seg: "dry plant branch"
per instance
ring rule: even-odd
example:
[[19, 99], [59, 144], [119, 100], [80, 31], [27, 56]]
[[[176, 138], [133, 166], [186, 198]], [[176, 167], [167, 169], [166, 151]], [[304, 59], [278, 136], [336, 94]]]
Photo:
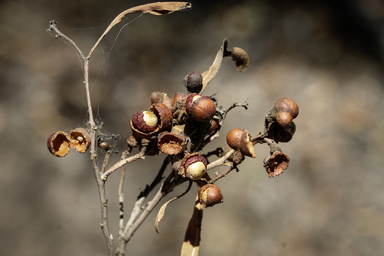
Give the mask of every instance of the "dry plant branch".
[[[224, 40], [211, 66], [204, 73], [192, 72], [184, 78], [183, 83], [189, 94], [175, 93], [172, 100], [163, 92], [154, 92], [151, 96], [151, 105], [149, 109], [135, 113], [131, 120], [132, 135], [127, 141], [127, 147], [118, 161], [108, 168], [112, 153], [118, 153], [116, 146], [120, 135], [105, 136], [102, 130], [102, 124], [96, 124], [93, 115], [89, 85], [89, 61], [93, 52], [107, 33], [127, 15], [133, 13], [145, 13], [160, 15], [191, 9], [191, 4], [187, 2], [160, 2], [138, 6], [128, 9], [119, 14], [110, 24], [91, 49], [86, 57], [71, 38], [60, 32], [55, 21], [51, 21], [48, 30], [55, 38], [64, 40], [74, 47], [82, 62], [89, 120], [86, 128], [73, 129], [70, 134], [60, 131], [50, 135], [47, 144], [49, 150], [54, 156], [63, 157], [68, 153], [70, 148], [75, 148], [77, 152], [85, 153], [90, 147], [90, 158], [98, 188], [101, 207], [101, 220], [100, 225], [107, 247], [108, 255], [125, 255], [125, 247], [134, 234], [160, 201], [175, 188], [188, 180], [189, 184], [185, 192], [166, 202], [160, 209], [155, 222], [157, 232], [159, 222], [164, 216], [166, 207], [173, 201], [187, 194], [194, 183], [199, 190], [195, 201], [193, 214], [188, 226], [181, 252], [182, 256], [197, 256], [200, 244], [203, 208], [213, 206], [224, 201], [222, 193], [214, 183], [220, 179], [227, 177], [232, 170], [238, 170], [238, 166], [247, 158], [256, 158], [254, 148], [256, 144], [269, 144], [270, 156], [264, 159], [264, 166], [270, 178], [281, 174], [288, 166], [290, 160], [275, 143], [290, 141], [296, 130], [295, 124], [292, 120], [298, 116], [298, 107], [294, 101], [288, 98], [282, 98], [276, 101], [265, 117], [264, 130], [253, 138], [248, 131], [238, 128], [233, 129], [226, 135], [227, 146], [202, 155], [201, 151], [215, 139], [220, 138], [220, 130], [229, 111], [236, 107], [248, 108], [248, 101], [243, 104], [233, 103], [226, 111], [219, 104], [214, 95], [206, 96], [201, 94], [217, 74], [225, 57], [231, 57], [240, 73], [248, 68], [250, 58], [244, 50], [238, 47], [228, 49], [228, 40]], [[126, 224], [124, 218], [124, 181], [127, 165], [137, 160], [161, 154], [167, 154], [154, 179], [138, 196]], [[106, 184], [108, 177], [121, 168], [121, 175], [118, 189], [119, 213], [120, 212], [118, 238], [114, 249], [108, 223], [108, 200], [106, 196]], [[207, 172], [217, 166], [230, 166], [224, 173], [211, 179]], [[99, 148], [106, 154], [100, 168], [98, 164]], [[160, 184], [159, 188], [155, 195], [145, 203], [149, 195]], [[170, 164], [172, 169], [163, 182], [163, 176]], [[138, 149], [138, 153], [129, 157], [134, 148]], [[209, 162], [206, 158], [216, 156], [216, 160]], [[111, 138], [116, 142], [111, 147], [108, 142]]]

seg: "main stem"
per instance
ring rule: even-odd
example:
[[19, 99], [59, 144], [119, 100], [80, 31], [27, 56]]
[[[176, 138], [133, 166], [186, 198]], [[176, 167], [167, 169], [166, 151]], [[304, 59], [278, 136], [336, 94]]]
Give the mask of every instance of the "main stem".
[[98, 188], [101, 205], [101, 221], [100, 226], [102, 230], [107, 246], [109, 256], [113, 255], [112, 241], [109, 230], [108, 219], [108, 201], [106, 197], [105, 183], [101, 177], [102, 173], [100, 171], [97, 161], [96, 138], [96, 134], [98, 128], [95, 123], [92, 110], [91, 100], [89, 86], [89, 60], [83, 57], [84, 77], [84, 82], [85, 84], [87, 101], [89, 117], [89, 122], [91, 129], [91, 156], [90, 158], [92, 162], [94, 173], [96, 180]]
[[65, 40], [73, 46], [81, 57], [84, 70], [84, 83], [85, 85], [87, 102], [89, 118], [89, 122], [91, 129], [91, 154], [90, 158], [93, 166], [94, 173], [96, 180], [98, 188], [101, 205], [101, 221], [100, 225], [106, 242], [109, 256], [113, 255], [112, 245], [112, 241], [109, 230], [108, 221], [108, 208], [105, 187], [105, 182], [101, 178], [101, 173], [97, 163], [96, 136], [98, 127], [96, 126], [93, 115], [91, 101], [89, 86], [89, 59], [85, 57], [75, 42], [68, 37], [59, 30], [56, 25], [57, 23], [56, 21], [52, 20], [48, 29], [49, 32], [55, 32], [55, 38], [57, 39], [61, 38]]

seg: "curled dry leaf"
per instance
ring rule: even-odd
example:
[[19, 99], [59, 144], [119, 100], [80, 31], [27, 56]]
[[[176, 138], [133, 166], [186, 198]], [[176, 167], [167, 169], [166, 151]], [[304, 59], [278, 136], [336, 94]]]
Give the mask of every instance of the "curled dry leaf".
[[200, 94], [202, 93], [208, 84], [215, 76], [219, 70], [221, 66], [224, 55], [224, 49], [226, 49], [227, 45], [227, 39], [224, 39], [223, 43], [220, 49], [217, 54], [213, 63], [208, 70], [204, 72], [201, 74], [203, 78], [203, 87], [200, 92]]
[[161, 15], [170, 14], [176, 11], [184, 11], [192, 9], [192, 4], [188, 2], [159, 2], [155, 3], [151, 3], [138, 6], [128, 9], [119, 14], [110, 24], [98, 40], [91, 50], [87, 58], [89, 60], [94, 50], [107, 33], [111, 30], [111, 28], [122, 21], [126, 15], [134, 13], [149, 13], [155, 15]]
[[190, 189], [192, 185], [192, 181], [190, 181], [187, 190], [185, 192], [178, 196], [173, 198], [165, 203], [160, 209], [156, 217], [155, 222], [155, 228], [157, 233], [159, 233], [159, 224], [164, 215], [166, 207], [168, 206], [168, 204], [172, 202], [185, 195]]

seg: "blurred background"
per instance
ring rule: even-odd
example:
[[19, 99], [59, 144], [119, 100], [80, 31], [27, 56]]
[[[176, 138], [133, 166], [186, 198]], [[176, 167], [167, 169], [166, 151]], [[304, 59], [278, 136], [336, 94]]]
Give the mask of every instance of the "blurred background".
[[[265, 114], [277, 99], [283, 97], [293, 98], [301, 109], [296, 121], [297, 131], [291, 142], [278, 144], [291, 157], [291, 164], [283, 175], [270, 179], [264, 170], [262, 160], [270, 152], [266, 145], [256, 145], [257, 159], [246, 159], [238, 171], [217, 182], [224, 195], [224, 203], [204, 211], [200, 255], [296, 255], [381, 255], [384, 251], [384, 92], [383, 88], [384, 4], [381, 0], [274, 0], [192, 1], [193, 10], [164, 16], [134, 15], [128, 17], [108, 34], [96, 50], [90, 62], [90, 77], [93, 105], [108, 132], [122, 135], [118, 145], [120, 151], [125, 149], [125, 141], [131, 134], [129, 123], [132, 113], [149, 108], [149, 96], [152, 91], [185, 92], [182, 82], [183, 77], [192, 71], [204, 72], [211, 64], [225, 37], [230, 47], [239, 46], [249, 52], [251, 63], [246, 73], [238, 73], [233, 62], [225, 58], [221, 69], [205, 91], [206, 95], [217, 94], [218, 103], [226, 108], [235, 102], [249, 101], [249, 109], [236, 108], [229, 113], [219, 138], [206, 148], [205, 152], [225, 145], [225, 135], [232, 128], [244, 128], [255, 134], [262, 130]], [[147, 1], [100, 1], [17, 0], [0, 2], [0, 140], [2, 145], [0, 157], [0, 255], [106, 255], [106, 248], [100, 227], [100, 207], [97, 189], [88, 154], [82, 155], [72, 151], [62, 160], [53, 156], [46, 149], [46, 141], [50, 134], [59, 130], [67, 131], [86, 124], [87, 112], [81, 65], [74, 49], [63, 41], [54, 39], [46, 30], [51, 19], [57, 20], [59, 29], [75, 41], [86, 54], [116, 15], [122, 11]], [[192, 210], [196, 192], [194, 187], [186, 196], [170, 204], [160, 225], [160, 235], [155, 232], [154, 221], [159, 205], [127, 245], [126, 255], [178, 255]], [[156, 175], [165, 155], [159, 155], [129, 165], [125, 186], [125, 208], [127, 217], [138, 194]], [[117, 189], [121, 172], [115, 172], [107, 182], [107, 195], [109, 199], [111, 233], [117, 238], [118, 222]], [[166, 200], [185, 190], [186, 183], [175, 190]], [[227, 169], [218, 167], [219, 174]], [[120, 29], [125, 26], [117, 38]]]

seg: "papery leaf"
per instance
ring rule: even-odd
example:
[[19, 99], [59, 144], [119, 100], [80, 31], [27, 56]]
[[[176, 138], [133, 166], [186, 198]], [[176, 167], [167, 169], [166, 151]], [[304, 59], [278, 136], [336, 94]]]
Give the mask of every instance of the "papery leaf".
[[226, 57], [230, 56], [235, 62], [237, 69], [237, 71], [242, 72], [244, 72], [247, 68], [249, 66], [250, 60], [249, 56], [246, 51], [241, 48], [237, 47], [235, 47], [229, 50], [227, 50], [227, 46], [228, 44], [227, 39], [224, 39], [223, 43], [220, 49], [217, 54], [213, 63], [208, 70], [202, 73], [203, 81], [203, 87], [200, 92], [201, 94], [208, 84], [215, 76], [219, 70], [221, 66], [223, 58]]
[[198, 256], [200, 240], [201, 240], [201, 226], [203, 214], [203, 206], [199, 201], [198, 197], [196, 197], [194, 209], [192, 217], [189, 222], [187, 230], [185, 236], [181, 251], [181, 256]]
[[175, 197], [168, 201], [164, 204], [163, 204], [158, 213], [155, 220], [155, 228], [157, 233], [159, 233], [159, 224], [164, 215], [166, 207], [168, 206], [168, 204], [174, 201], [183, 196], [190, 190], [192, 184], [192, 180], [191, 182], [190, 180], [189, 185], [186, 191], [180, 195]]
[[165, 210], [168, 204], [177, 199], [179, 198], [177, 197], [175, 197], [168, 201], [164, 204], [163, 204], [158, 213], [155, 220], [155, 228], [157, 233], [159, 233], [159, 224], [164, 215]]
[[98, 40], [91, 50], [87, 58], [89, 60], [94, 50], [107, 33], [111, 30], [111, 28], [123, 20], [126, 15], [134, 13], [149, 13], [155, 15], [163, 15], [172, 13], [176, 11], [190, 10], [192, 8], [192, 4], [188, 2], [159, 2], [155, 3], [146, 4], [134, 7], [133, 7], [124, 11], [117, 16], [110, 24]]
[[217, 54], [213, 63], [208, 70], [202, 73], [203, 81], [203, 87], [200, 93], [202, 93], [210, 81], [212, 80], [219, 70], [221, 66], [224, 55], [224, 51], [227, 47], [227, 39], [224, 39], [223, 43], [220, 49]]

